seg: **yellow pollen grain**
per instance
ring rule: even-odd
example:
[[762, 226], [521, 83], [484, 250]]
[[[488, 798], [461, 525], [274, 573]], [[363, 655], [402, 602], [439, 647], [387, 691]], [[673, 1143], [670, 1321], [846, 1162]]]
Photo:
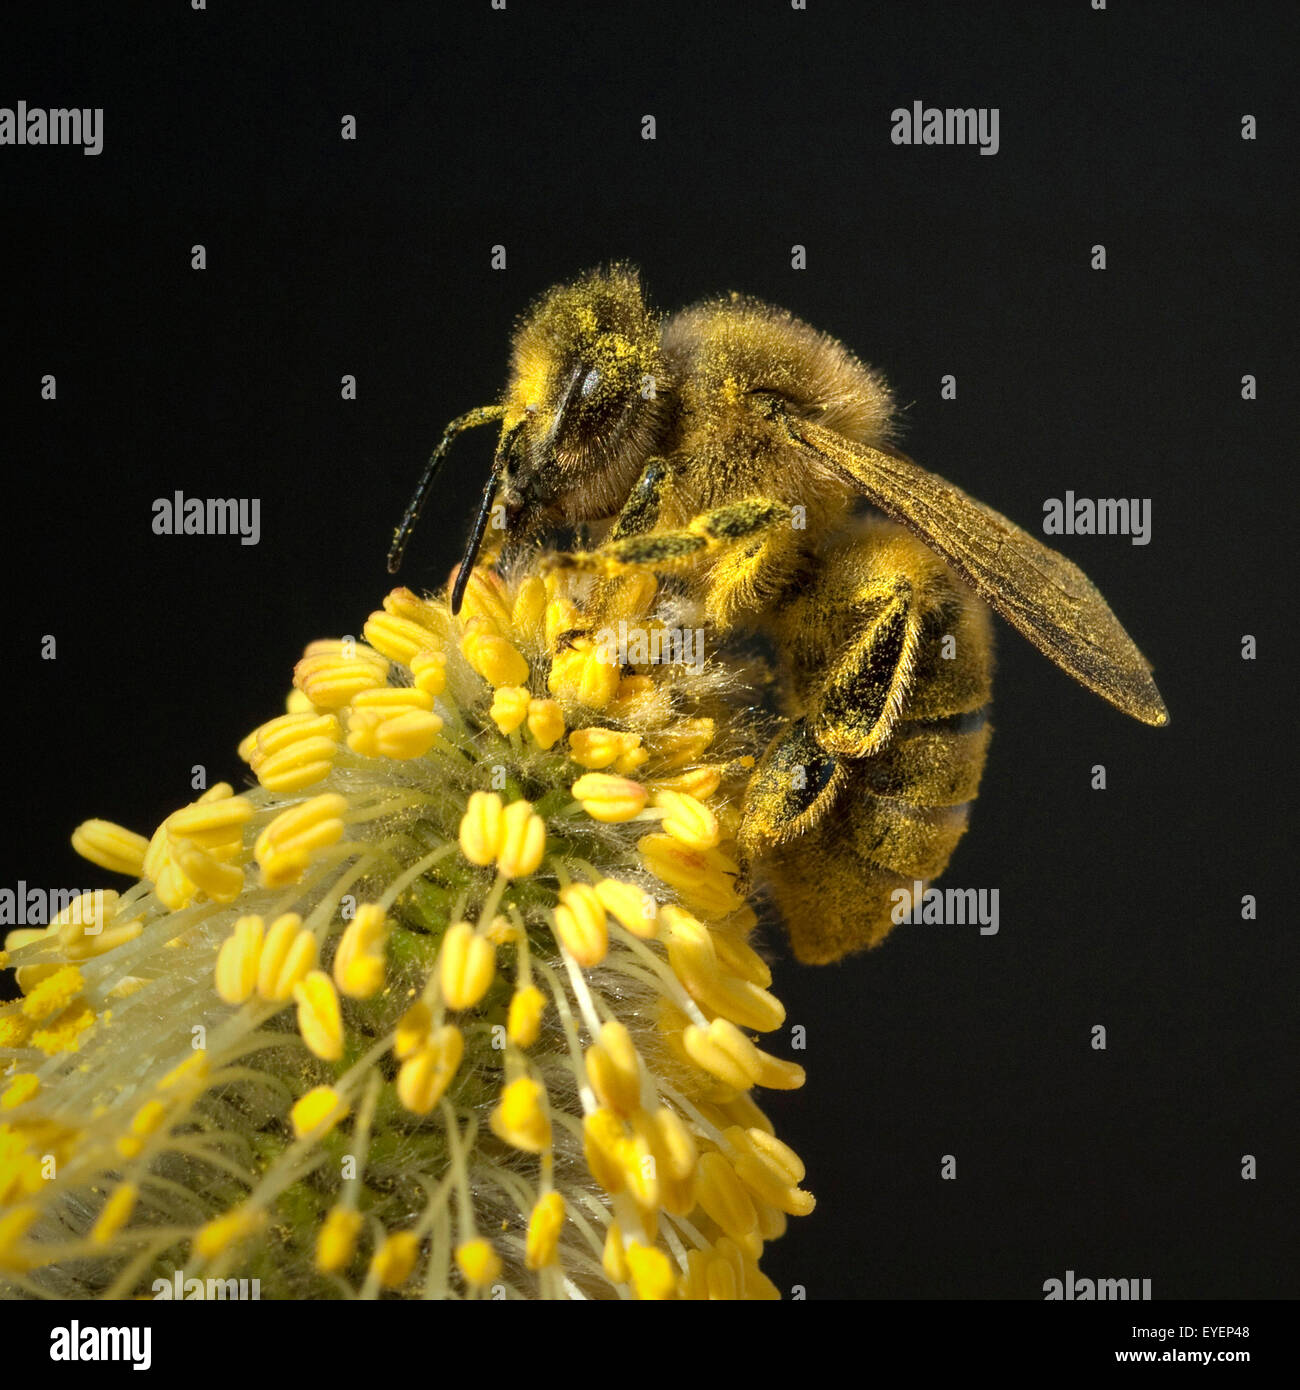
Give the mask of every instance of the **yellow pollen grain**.
[[11, 1110], [24, 1103], [38, 1092], [40, 1085], [38, 1077], [31, 1073], [19, 1073], [14, 1076], [0, 1097], [0, 1110]]
[[79, 996], [84, 986], [84, 980], [77, 966], [65, 965], [56, 968], [53, 973], [40, 981], [22, 1001], [22, 1012], [34, 1022], [40, 1022], [60, 1012]]
[[43, 1027], [33, 1031], [30, 1037], [30, 1044], [49, 1056], [79, 1050], [81, 1035], [95, 1022], [95, 1014], [87, 1002], [80, 999], [71, 1004]]

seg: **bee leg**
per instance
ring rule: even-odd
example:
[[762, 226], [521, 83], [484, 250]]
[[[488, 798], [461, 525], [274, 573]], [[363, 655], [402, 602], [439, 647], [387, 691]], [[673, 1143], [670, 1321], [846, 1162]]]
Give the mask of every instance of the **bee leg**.
[[740, 849], [747, 860], [812, 830], [835, 802], [847, 773], [846, 764], [818, 744], [806, 718], [799, 718], [782, 731], [768, 747], [749, 782], [739, 836]]
[[704, 588], [708, 619], [725, 629], [739, 610], [759, 607], [779, 590], [788, 574], [790, 560], [798, 553], [799, 541], [790, 508], [775, 500], [759, 497], [720, 507], [693, 518], [684, 529], [623, 537], [610, 541], [591, 554], [604, 557], [609, 573], [626, 564], [653, 568], [699, 557], [714, 560]]
[[910, 578], [901, 574], [871, 581], [854, 595], [866, 614], [860, 631], [832, 666], [814, 703], [810, 719], [811, 734], [828, 753], [855, 760], [873, 756], [887, 743], [897, 722], [916, 662], [921, 639], [921, 617]]
[[860, 632], [831, 667], [825, 682], [810, 704], [808, 713], [779, 734], [763, 755], [748, 787], [740, 837], [741, 850], [748, 858], [804, 834], [823, 818], [839, 795], [854, 762], [872, 755], [886, 744], [896, 724], [915, 664], [922, 629], [911, 582], [904, 574], [869, 581], [854, 596], [864, 616]]
[[612, 541], [647, 532], [657, 523], [664, 480], [667, 475], [667, 464], [663, 458], [653, 457], [648, 460], [617, 518], [608, 538]]

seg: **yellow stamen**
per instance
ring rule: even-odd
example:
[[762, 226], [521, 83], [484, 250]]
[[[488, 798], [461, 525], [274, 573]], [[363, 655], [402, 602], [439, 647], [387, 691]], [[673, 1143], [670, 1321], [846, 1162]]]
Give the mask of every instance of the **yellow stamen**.
[[546, 1094], [544, 1088], [537, 1082], [527, 1077], [520, 1077], [504, 1088], [500, 1102], [490, 1116], [490, 1124], [494, 1133], [505, 1142], [525, 1152], [540, 1153], [551, 1147], [551, 1127], [544, 1103]]
[[324, 1273], [337, 1273], [344, 1269], [351, 1261], [363, 1222], [361, 1213], [337, 1204], [327, 1214], [318, 1233], [315, 1254], [315, 1268]]
[[630, 1273], [620, 1227], [617, 1222], [611, 1222], [607, 1231], [602, 1253], [602, 1267], [608, 1278], [616, 1285], [629, 1281]]
[[446, 654], [441, 652], [421, 652], [415, 656], [409, 664], [414, 678], [416, 688], [435, 698], [443, 694], [446, 686]]
[[572, 883], [560, 891], [560, 902], [554, 910], [555, 932], [560, 941], [582, 967], [589, 968], [599, 964], [606, 956], [608, 949], [608, 931], [605, 908], [595, 890], [588, 884]]
[[439, 641], [435, 634], [422, 624], [410, 618], [382, 611], [371, 613], [363, 629], [363, 634], [371, 647], [390, 660], [410, 667], [413, 659], [419, 653], [440, 651]]
[[382, 1287], [396, 1290], [406, 1283], [414, 1269], [419, 1252], [419, 1239], [412, 1231], [398, 1231], [388, 1235], [372, 1257], [371, 1272]]
[[254, 850], [255, 856], [262, 869], [263, 884], [268, 887], [278, 887], [297, 882], [313, 854], [339, 841], [344, 833], [343, 815], [349, 809], [346, 799], [337, 793], [326, 793], [309, 799], [280, 813], [267, 825], [258, 838]]
[[495, 689], [490, 716], [503, 736], [508, 736], [520, 728], [528, 716], [530, 695], [526, 686], [502, 686]]
[[501, 1260], [488, 1241], [478, 1238], [464, 1242], [457, 1247], [455, 1258], [460, 1271], [468, 1283], [476, 1287], [486, 1287], [499, 1278], [501, 1271]]
[[590, 638], [578, 637], [571, 640], [571, 645], [554, 656], [548, 681], [551, 694], [595, 710], [603, 710], [612, 702], [618, 690], [620, 670], [617, 665], [602, 661]]
[[565, 735], [565, 722], [561, 708], [556, 701], [548, 699], [532, 699], [529, 704], [527, 718], [529, 733], [543, 751], [549, 750]]
[[461, 650], [473, 670], [493, 686], [521, 686], [528, 680], [529, 668], [526, 659], [507, 639], [489, 631], [478, 628], [467, 633], [461, 644]]
[[664, 1300], [672, 1298], [676, 1289], [676, 1281], [672, 1266], [666, 1254], [656, 1247], [646, 1246], [634, 1241], [629, 1244], [626, 1251], [626, 1259], [633, 1287], [638, 1297], [643, 1300]]
[[640, 783], [609, 774], [592, 772], [585, 775], [572, 784], [571, 792], [592, 818], [604, 823], [620, 823], [632, 819], [646, 806], [647, 791]]
[[365, 904], [358, 907], [355, 917], [344, 930], [335, 954], [332, 971], [339, 992], [348, 997], [360, 999], [372, 998], [383, 987], [385, 980], [385, 948], [388, 931], [388, 924], [382, 907], [377, 904]]
[[144, 837], [107, 820], [93, 819], [80, 824], [72, 835], [72, 847], [82, 857], [104, 869], [132, 877], [140, 877], [143, 871], [144, 855], [149, 843]]
[[517, 989], [512, 997], [508, 1011], [507, 1034], [509, 1041], [516, 1046], [526, 1048], [534, 1044], [539, 1034], [541, 1019], [546, 1003], [545, 997], [539, 989], [531, 984]]
[[332, 979], [322, 971], [314, 970], [292, 989], [297, 1005], [297, 1019], [299, 1031], [308, 1048], [318, 1057], [326, 1061], [339, 1061], [343, 1054], [343, 1028], [338, 997]]
[[427, 1043], [408, 1055], [400, 1068], [397, 1081], [398, 1098], [406, 1109], [416, 1114], [428, 1114], [443, 1096], [454, 1078], [463, 1056], [464, 1040], [461, 1031], [454, 1025], [447, 1024], [438, 1029]]
[[528, 1270], [537, 1271], [557, 1263], [559, 1239], [564, 1225], [566, 1210], [564, 1198], [558, 1191], [551, 1191], [540, 1197], [534, 1207], [528, 1223], [525, 1251], [525, 1265]]
[[597, 771], [610, 767], [620, 758], [635, 751], [640, 751], [641, 735], [602, 728], [592, 727], [573, 731], [569, 738], [570, 757], [581, 766], [590, 770]]
[[331, 710], [344, 707], [360, 692], [381, 687], [386, 683], [388, 662], [376, 654], [363, 655], [364, 648], [357, 646], [354, 655], [347, 657], [338, 652], [312, 652], [311, 648], [295, 667], [294, 684], [318, 709]]
[[627, 1028], [622, 1023], [612, 1020], [604, 1024], [598, 1041], [589, 1046], [586, 1053], [586, 1071], [592, 1087], [602, 1104], [620, 1115], [629, 1116], [640, 1107], [641, 1089], [641, 1069], [639, 1056]]
[[195, 1251], [205, 1259], [214, 1259], [239, 1241], [245, 1240], [266, 1225], [266, 1212], [253, 1210], [246, 1207], [238, 1207], [200, 1227], [195, 1236]]
[[503, 812], [501, 827], [501, 843], [497, 858], [498, 871], [507, 879], [517, 879], [530, 876], [539, 868], [545, 855], [546, 835], [545, 822], [534, 812], [530, 801], [513, 801]]
[[310, 1137], [319, 1139], [329, 1132], [348, 1115], [350, 1108], [347, 1103], [332, 1086], [320, 1085], [307, 1092], [295, 1102], [291, 1110], [291, 1122], [296, 1137], [300, 1139]]
[[655, 794], [654, 804], [666, 811], [661, 823], [664, 831], [688, 848], [701, 851], [711, 849], [719, 843], [720, 833], [717, 819], [709, 808], [696, 798], [685, 793], [669, 790], [662, 790]]
[[440, 958], [439, 980], [444, 1001], [452, 1010], [462, 1010], [474, 1007], [487, 993], [495, 974], [495, 949], [485, 937], [477, 934], [473, 926], [466, 922], [458, 922], [449, 927], [444, 937]]
[[486, 866], [495, 862], [502, 845], [504, 808], [500, 797], [494, 792], [476, 791], [470, 795], [459, 829], [459, 842], [462, 853], [473, 865]]
[[418, 1050], [426, 1045], [432, 1025], [432, 1014], [428, 1005], [420, 1000], [407, 1009], [398, 1022], [395, 1030], [394, 1053], [399, 1060], [412, 1056]]
[[128, 1221], [134, 1209], [139, 1193], [138, 1186], [130, 1181], [119, 1184], [105, 1203], [90, 1233], [91, 1241], [96, 1244], [107, 1244]]
[[217, 994], [227, 1004], [238, 1005], [250, 998], [256, 988], [265, 924], [260, 916], [250, 915], [238, 919], [231, 934], [219, 949], [215, 970], [215, 983]]
[[606, 878], [595, 885], [596, 895], [603, 906], [626, 930], [643, 939], [652, 939], [657, 933], [658, 904], [652, 895], [633, 885]]

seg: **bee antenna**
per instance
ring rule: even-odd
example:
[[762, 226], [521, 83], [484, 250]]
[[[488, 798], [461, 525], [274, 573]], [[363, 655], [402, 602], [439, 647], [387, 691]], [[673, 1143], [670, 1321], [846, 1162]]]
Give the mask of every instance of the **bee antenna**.
[[525, 421], [521, 420], [512, 427], [503, 430], [495, 454], [491, 471], [486, 484], [469, 542], [452, 590], [451, 611], [453, 616], [458, 615], [469, 576], [478, 554], [491, 512], [497, 485], [515, 441], [523, 427]]
[[465, 429], [500, 420], [505, 414], [505, 406], [478, 407], [447, 424], [440, 441], [427, 462], [400, 523], [394, 534], [387, 558], [387, 566], [389, 574], [396, 574], [400, 568], [407, 544], [421, 514], [426, 499], [441, 466], [443, 458], [453, 439]]
[[469, 542], [452, 590], [451, 601], [452, 616], [458, 615], [469, 577], [478, 554], [490, 515], [499, 477], [500, 469], [495, 463], [486, 484]]

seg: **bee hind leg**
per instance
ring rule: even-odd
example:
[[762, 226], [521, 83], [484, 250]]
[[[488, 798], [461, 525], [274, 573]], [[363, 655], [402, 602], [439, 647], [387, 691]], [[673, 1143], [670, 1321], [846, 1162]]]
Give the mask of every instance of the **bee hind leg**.
[[858, 760], [877, 754], [887, 743], [897, 724], [916, 664], [922, 633], [922, 615], [915, 600], [912, 581], [901, 574], [871, 580], [854, 596], [864, 615], [860, 630], [833, 665], [816, 698], [810, 721], [812, 734], [821, 747], [838, 756]]

